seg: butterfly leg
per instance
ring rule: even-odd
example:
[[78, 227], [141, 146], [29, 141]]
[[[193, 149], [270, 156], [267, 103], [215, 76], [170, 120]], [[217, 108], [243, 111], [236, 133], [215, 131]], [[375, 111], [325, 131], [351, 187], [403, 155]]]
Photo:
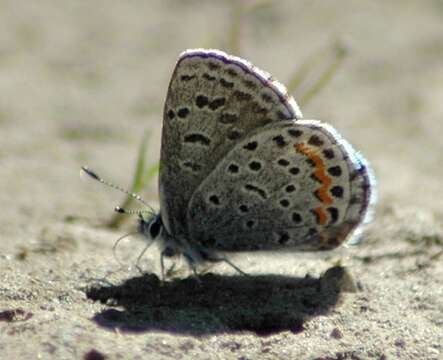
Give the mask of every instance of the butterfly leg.
[[193, 275], [196, 279], [199, 284], [201, 284], [201, 280], [200, 279], [197, 271], [196, 262], [191, 255], [188, 254], [184, 252], [183, 255], [187, 261], [193, 273]]
[[148, 249], [152, 244], [153, 242], [148, 243], [139, 255], [136, 262], [136, 267], [138, 271], [142, 274], [144, 273], [143, 269], [141, 268], [140, 263], [141, 259]]
[[213, 261], [216, 262], [224, 262], [226, 263], [239, 273], [242, 275], [246, 276], [250, 276], [250, 275], [242, 270], [228, 259], [225, 257], [221, 257]]
[[210, 253], [204, 250], [200, 250], [200, 254], [203, 259], [209, 262], [214, 262], [212, 263], [221, 262], [225, 262], [235, 270], [242, 275], [248, 276], [250, 275], [243, 271], [226, 257], [222, 256], [219, 256], [213, 253]]
[[175, 252], [174, 248], [166, 246], [161, 252], [160, 257], [161, 275], [162, 281], [164, 281], [166, 277], [165, 276], [165, 267], [164, 258], [167, 257], [172, 257], [176, 255], [176, 250]]

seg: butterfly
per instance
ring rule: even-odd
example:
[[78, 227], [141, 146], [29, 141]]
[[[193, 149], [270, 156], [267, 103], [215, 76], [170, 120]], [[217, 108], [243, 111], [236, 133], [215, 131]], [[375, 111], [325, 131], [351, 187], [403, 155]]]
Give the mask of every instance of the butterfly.
[[[140, 212], [139, 231], [148, 239], [162, 242], [161, 265], [164, 270], [163, 258], [180, 254], [184, 256], [194, 271], [199, 263], [224, 261], [242, 273], [225, 255], [231, 252], [256, 251], [318, 251], [336, 248], [357, 233], [360, 226], [370, 221], [372, 205], [375, 201], [375, 180], [367, 161], [330, 125], [316, 120], [304, 120], [299, 107], [283, 86], [271, 76], [245, 60], [217, 50], [194, 49], [183, 52], [179, 57], [171, 78], [164, 107], [159, 176], [160, 213], [148, 211], [147, 216]], [[85, 167], [87, 173], [98, 180], [102, 179]]]

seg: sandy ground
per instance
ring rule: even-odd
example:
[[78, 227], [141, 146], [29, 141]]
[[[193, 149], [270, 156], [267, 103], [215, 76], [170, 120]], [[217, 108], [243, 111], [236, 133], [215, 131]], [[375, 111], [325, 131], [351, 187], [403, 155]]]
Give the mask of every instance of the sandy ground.
[[[190, 1], [0, 1], [0, 223], [0, 346], [2, 358], [127, 359], [441, 359], [443, 355], [443, 256], [437, 257], [443, 246], [443, 6], [441, 1], [280, 1], [277, 5], [244, 18], [243, 55], [284, 82], [307, 57], [339, 36], [348, 43], [352, 54], [330, 84], [315, 99], [302, 109], [306, 118], [322, 119], [332, 124], [371, 161], [379, 183], [376, 216], [361, 245], [322, 254], [246, 254], [232, 259], [253, 276], [241, 277], [219, 264], [202, 277], [200, 285], [186, 274], [163, 285], [151, 271], [158, 271], [158, 252], [150, 251], [140, 264], [146, 272], [143, 276], [133, 267], [144, 244], [133, 237], [123, 241], [116, 252], [124, 267], [113, 258], [112, 245], [132, 226], [113, 231], [103, 226], [122, 196], [79, 179], [79, 166], [89, 164], [104, 176], [125, 187], [130, 184], [142, 132], [147, 129], [152, 133], [148, 162], [158, 162], [163, 100], [177, 55], [188, 47], [224, 47], [230, 16], [228, 2]], [[157, 203], [155, 178], [145, 193], [148, 200]]]

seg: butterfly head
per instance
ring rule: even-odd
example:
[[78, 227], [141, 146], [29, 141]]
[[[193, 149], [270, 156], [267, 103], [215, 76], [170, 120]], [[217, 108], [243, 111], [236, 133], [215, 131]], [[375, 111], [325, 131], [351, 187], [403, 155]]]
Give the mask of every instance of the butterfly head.
[[145, 236], [153, 240], [160, 236], [163, 228], [163, 225], [160, 214], [156, 212], [149, 204], [138, 195], [107, 181], [102, 178], [94, 171], [83, 165], [82, 169], [82, 173], [84, 173], [94, 180], [118, 191], [125, 193], [131, 198], [137, 201], [147, 208], [140, 210], [125, 209], [117, 205], [114, 209], [115, 211], [122, 214], [134, 214], [138, 215], [139, 221], [138, 223], [139, 227], [139, 232]]
[[148, 215], [145, 213], [139, 213], [139, 222], [138, 224], [139, 228], [139, 232], [150, 239], [154, 240], [160, 237], [163, 229], [163, 225], [162, 220], [160, 214], [156, 214], [148, 213]]

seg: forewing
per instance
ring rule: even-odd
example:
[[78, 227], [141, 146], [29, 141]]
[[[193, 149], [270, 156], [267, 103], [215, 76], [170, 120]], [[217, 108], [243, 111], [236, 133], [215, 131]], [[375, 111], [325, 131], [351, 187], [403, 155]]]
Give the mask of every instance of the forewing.
[[266, 73], [256, 68], [246, 61], [215, 50], [191, 50], [183, 53], [179, 58], [171, 80], [165, 104], [164, 113], [159, 181], [162, 219], [169, 233], [178, 235], [186, 233], [186, 208], [193, 193], [203, 180], [212, 172], [219, 161], [240, 141], [252, 131], [265, 125], [287, 119], [298, 119], [302, 116], [295, 102], [286, 92], [284, 86], [275, 81]]
[[365, 160], [353, 150], [351, 146], [339, 136], [333, 128], [317, 121], [300, 120], [275, 123], [255, 132], [243, 140], [220, 161], [217, 166], [194, 193], [188, 207], [189, 241], [214, 249], [229, 251], [269, 250], [285, 247], [301, 250], [317, 250], [330, 249], [340, 245], [359, 224], [365, 221], [369, 205], [372, 201], [372, 178]]

